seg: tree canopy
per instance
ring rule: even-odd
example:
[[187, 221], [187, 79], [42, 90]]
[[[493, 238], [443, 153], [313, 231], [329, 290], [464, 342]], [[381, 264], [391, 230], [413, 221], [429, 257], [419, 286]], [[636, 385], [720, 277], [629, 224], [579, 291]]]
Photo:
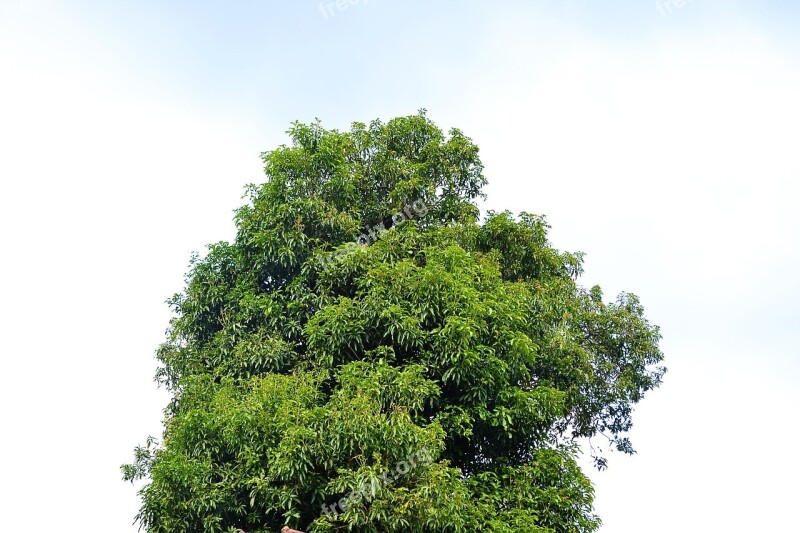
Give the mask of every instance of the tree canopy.
[[236, 240], [211, 244], [205, 257], [193, 255], [184, 290], [168, 300], [175, 313], [164, 343], [159, 347], [157, 381], [172, 392], [161, 437], [136, 448], [133, 461], [122, 467], [125, 480], [145, 479], [138, 521], [149, 532], [278, 532], [284, 524], [311, 532], [500, 531], [591, 532], [601, 523], [593, 511], [593, 487], [576, 460], [579, 440], [600, 436], [621, 452], [634, 453], [627, 434], [634, 406], [663, 376], [658, 328], [647, 321], [637, 296], [626, 292], [607, 303], [599, 287], [581, 287], [582, 254], [561, 252], [549, 244], [545, 217], [528, 213], [488, 212], [482, 220], [477, 205], [486, 181], [477, 146], [457, 128], [445, 134], [422, 113], [371, 124], [354, 123], [349, 131], [325, 130], [319, 123], [291, 125], [291, 144], [263, 153], [266, 183], [247, 187], [247, 203], [235, 212]]

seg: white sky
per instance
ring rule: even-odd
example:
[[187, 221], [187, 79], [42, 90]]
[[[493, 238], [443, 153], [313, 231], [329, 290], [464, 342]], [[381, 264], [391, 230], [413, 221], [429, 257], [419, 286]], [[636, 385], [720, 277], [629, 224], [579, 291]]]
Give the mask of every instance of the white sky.
[[489, 183], [487, 208], [545, 213], [553, 226], [552, 238], [557, 247], [587, 252], [585, 284], [600, 283], [609, 299], [623, 289], [640, 295], [651, 320], [662, 327], [668, 372], [663, 386], [637, 408], [632, 436], [638, 455], [612, 454], [608, 471], [593, 474], [604, 533], [793, 531], [800, 468], [791, 451], [800, 437], [798, 423], [800, 364], [795, 339], [800, 319], [798, 179], [800, 167], [800, 8], [790, 3], [694, 0], [662, 17], [654, 2], [364, 1], [325, 19], [314, 1], [188, 2], [131, 2], [0, 0], [0, 190], [2, 378], [0, 384], [3, 530], [42, 525], [64, 531], [129, 531], [139, 503], [133, 488], [121, 481], [118, 467], [149, 434], [158, 435], [166, 395], [152, 384], [155, 351], [170, 317], [164, 300], [181, 287], [190, 252], [233, 235], [232, 210], [240, 204], [243, 184], [261, 179], [259, 153], [285, 141], [289, 121], [321, 118], [326, 126], [344, 128], [353, 120], [387, 119], [425, 107], [440, 126], [461, 128], [480, 145]]

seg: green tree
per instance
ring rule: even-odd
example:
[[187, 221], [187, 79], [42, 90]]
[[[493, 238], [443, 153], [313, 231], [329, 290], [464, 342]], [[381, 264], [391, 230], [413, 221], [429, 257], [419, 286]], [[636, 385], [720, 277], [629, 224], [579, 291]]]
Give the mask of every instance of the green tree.
[[582, 254], [562, 253], [550, 246], [543, 216], [490, 212], [481, 224], [475, 202], [486, 183], [477, 147], [457, 129], [446, 135], [422, 113], [385, 122], [355, 123], [349, 132], [323, 129], [319, 124], [294, 123], [289, 132], [293, 143], [263, 154], [267, 183], [247, 187], [248, 203], [236, 211], [237, 240], [212, 244], [204, 258], [193, 256], [184, 291], [169, 301], [175, 312], [165, 343], [159, 347], [157, 380], [174, 394], [166, 410], [163, 437], [136, 448], [134, 462], [122, 467], [126, 480], [147, 479], [137, 520], [149, 532], [279, 531], [285, 524], [312, 532], [490, 531], [589, 532], [600, 527], [592, 509], [593, 487], [576, 462], [577, 440], [603, 435], [620, 451], [634, 453], [625, 433], [631, 428], [632, 406], [662, 380], [658, 329], [647, 322], [637, 297], [626, 293], [606, 304], [598, 287], [586, 289], [576, 283], [582, 268]]

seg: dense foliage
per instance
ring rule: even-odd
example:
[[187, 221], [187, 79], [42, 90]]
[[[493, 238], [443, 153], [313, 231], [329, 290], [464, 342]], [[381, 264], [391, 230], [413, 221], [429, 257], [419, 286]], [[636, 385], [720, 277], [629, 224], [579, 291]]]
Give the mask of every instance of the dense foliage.
[[165, 413], [164, 436], [136, 449], [134, 462], [122, 467], [126, 480], [146, 478], [138, 522], [150, 532], [276, 532], [286, 524], [308, 531], [473, 531], [590, 532], [600, 525], [592, 510], [593, 487], [576, 462], [576, 440], [602, 435], [622, 452], [634, 452], [624, 434], [631, 426], [632, 406], [661, 381], [658, 329], [647, 322], [637, 298], [627, 293], [606, 304], [598, 287], [586, 289], [575, 282], [581, 273], [582, 255], [559, 252], [548, 243], [546, 221], [539, 215], [490, 212], [482, 223], [475, 203], [485, 183], [477, 147], [457, 129], [445, 135], [422, 113], [385, 122], [357, 123], [347, 133], [295, 122], [290, 132], [293, 143], [263, 154], [267, 182], [248, 188], [248, 204], [236, 211], [237, 240], [211, 245], [205, 258], [193, 257], [185, 290], [170, 300], [175, 312], [166, 341], [159, 349], [158, 381], [174, 393]]

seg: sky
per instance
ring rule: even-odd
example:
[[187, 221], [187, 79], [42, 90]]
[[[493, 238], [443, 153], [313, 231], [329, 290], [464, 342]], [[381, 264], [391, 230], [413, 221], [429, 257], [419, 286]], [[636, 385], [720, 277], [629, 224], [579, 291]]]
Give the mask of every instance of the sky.
[[149, 435], [159, 435], [167, 393], [154, 385], [155, 351], [171, 316], [164, 300], [181, 289], [191, 252], [234, 236], [233, 209], [241, 205], [245, 184], [262, 180], [260, 153], [286, 142], [290, 122], [320, 119], [325, 127], [345, 129], [354, 121], [386, 120], [422, 109], [442, 128], [459, 127], [479, 145], [489, 184], [481, 208], [545, 214], [552, 226], [551, 241], [560, 249], [586, 252], [584, 286], [600, 284], [609, 298], [624, 290], [639, 295], [650, 320], [661, 327], [668, 371], [663, 385], [637, 406], [631, 436], [637, 455], [611, 454], [607, 471], [591, 471], [603, 533], [795, 531], [800, 468], [792, 450], [800, 438], [800, 359], [795, 339], [800, 321], [800, 214], [796, 207], [800, 169], [800, 3], [787, 1], [685, 0], [530, 1], [362, 0], [330, 5], [317, 0], [173, 1], [0, 0], [0, 284], [0, 333], [2, 426], [0, 489], [4, 530], [43, 525], [63, 531], [136, 532], [137, 488], [122, 481], [119, 467]]

